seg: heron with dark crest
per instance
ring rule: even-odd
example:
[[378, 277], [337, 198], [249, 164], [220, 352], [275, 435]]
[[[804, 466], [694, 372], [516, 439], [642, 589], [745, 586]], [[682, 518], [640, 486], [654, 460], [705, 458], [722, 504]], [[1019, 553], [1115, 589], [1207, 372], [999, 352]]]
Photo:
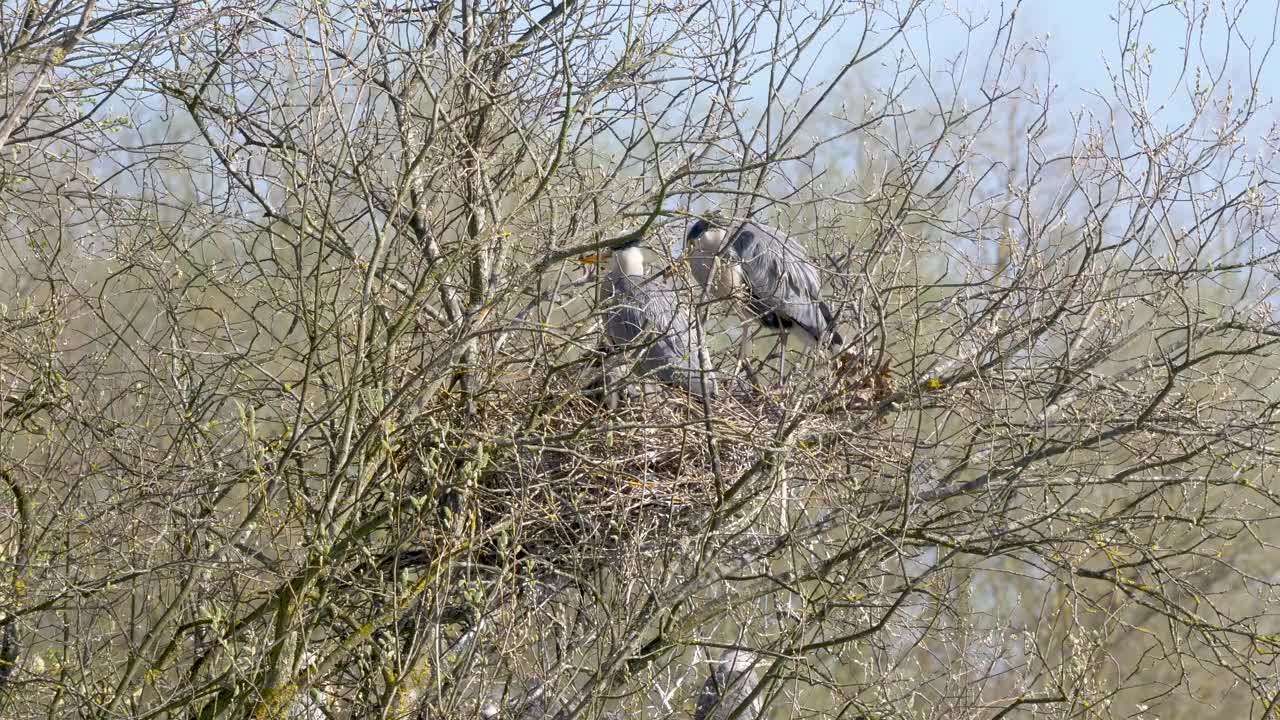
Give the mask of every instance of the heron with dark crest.
[[[710, 300], [734, 298], [740, 314], [757, 320], [763, 327], [779, 331], [783, 337], [783, 353], [786, 340], [793, 331], [808, 345], [836, 351], [843, 345], [843, 339], [835, 327], [835, 316], [830, 306], [823, 300], [818, 269], [803, 245], [779, 231], [751, 221], [732, 224], [717, 212], [696, 220], [687, 233], [686, 255], [695, 278], [705, 289]], [[752, 336], [744, 332], [744, 347]]]

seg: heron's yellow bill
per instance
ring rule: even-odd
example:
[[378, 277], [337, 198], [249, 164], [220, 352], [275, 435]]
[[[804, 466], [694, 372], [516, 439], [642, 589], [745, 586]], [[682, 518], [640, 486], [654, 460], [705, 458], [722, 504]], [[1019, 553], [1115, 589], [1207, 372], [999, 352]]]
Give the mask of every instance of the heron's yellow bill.
[[600, 263], [603, 258], [603, 253], [598, 252], [587, 255], [581, 256], [577, 260], [584, 265], [595, 265]]

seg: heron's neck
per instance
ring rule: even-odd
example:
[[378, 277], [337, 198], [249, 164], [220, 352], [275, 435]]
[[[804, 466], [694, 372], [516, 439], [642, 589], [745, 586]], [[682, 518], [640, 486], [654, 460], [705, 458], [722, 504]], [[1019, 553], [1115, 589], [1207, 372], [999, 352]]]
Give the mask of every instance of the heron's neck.
[[644, 276], [644, 261], [642, 251], [637, 246], [616, 251], [613, 254], [613, 260], [615, 268], [623, 275], [629, 275]]
[[720, 250], [725, 238], [725, 230], [722, 228], [711, 228], [698, 235], [697, 242], [701, 250], [714, 252]]

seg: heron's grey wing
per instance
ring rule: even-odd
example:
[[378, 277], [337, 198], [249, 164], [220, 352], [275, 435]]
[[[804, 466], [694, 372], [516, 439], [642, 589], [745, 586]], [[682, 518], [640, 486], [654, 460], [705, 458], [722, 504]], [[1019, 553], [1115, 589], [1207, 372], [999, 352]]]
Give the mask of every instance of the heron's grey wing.
[[605, 319], [605, 331], [611, 345], [618, 348], [626, 348], [639, 340], [648, 327], [647, 315], [647, 299], [639, 289], [636, 279], [615, 272], [610, 275], [611, 291], [609, 304]]
[[696, 395], [715, 396], [715, 382], [709, 371], [704, 378], [700, 356], [704, 354], [694, 319], [686, 305], [680, 303], [675, 289], [660, 278], [643, 285], [641, 291], [647, 294], [650, 310], [649, 317], [657, 325], [653, 329], [656, 337], [646, 350], [645, 369], [656, 373], [663, 381], [680, 387]]
[[675, 290], [660, 278], [649, 280], [635, 277], [614, 275], [614, 309], [605, 323], [612, 341], [621, 347], [644, 343], [644, 354], [641, 366], [645, 372], [653, 372], [663, 381], [680, 387], [696, 395], [715, 396], [715, 382], [709, 372], [704, 379], [699, 356], [703, 352], [692, 317], [687, 308], [678, 302]]
[[[752, 308], [765, 324], [772, 327], [798, 325], [816, 340], [832, 329], [833, 314], [821, 297], [821, 284], [817, 269], [805, 248], [794, 240], [764, 226], [748, 223], [739, 229], [732, 241], [733, 249], [752, 297]], [[841, 345], [841, 339], [833, 332], [831, 338], [834, 344]]]

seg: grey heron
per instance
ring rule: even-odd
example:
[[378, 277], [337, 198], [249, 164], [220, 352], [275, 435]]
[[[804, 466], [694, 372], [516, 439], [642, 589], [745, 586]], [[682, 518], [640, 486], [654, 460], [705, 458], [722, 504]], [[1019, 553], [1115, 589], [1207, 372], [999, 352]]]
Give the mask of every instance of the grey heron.
[[752, 652], [731, 648], [724, 651], [714, 663], [711, 673], [698, 696], [694, 720], [757, 720], [763, 709], [761, 699], [758, 695], [747, 702], [759, 681], [755, 669], [760, 659]]
[[[611, 250], [611, 269], [607, 277], [609, 298], [604, 321], [606, 344], [613, 350], [642, 349], [639, 365], [642, 374], [652, 374], [665, 383], [681, 388], [696, 396], [715, 397], [715, 380], [708, 368], [704, 346], [694, 318], [688, 307], [678, 302], [676, 290], [662, 274], [646, 278], [644, 257], [638, 239]], [[607, 253], [598, 253], [580, 258], [581, 263], [599, 264]]]
[[720, 216], [712, 214], [695, 222], [688, 232], [690, 263], [696, 279], [716, 297], [728, 296], [741, 288], [746, 291], [747, 306], [763, 326], [783, 331], [798, 326], [806, 342], [839, 348], [844, 340], [834, 328], [834, 315], [830, 307], [822, 298], [818, 271], [803, 245], [774, 229], [749, 221], [737, 226], [727, 240], [728, 227]]
[[[785, 341], [794, 327], [806, 344], [835, 350], [843, 346], [843, 339], [835, 328], [834, 313], [821, 296], [821, 285], [817, 268], [802, 244], [776, 230], [751, 221], [735, 226], [730, 236], [730, 226], [717, 214], [711, 214], [696, 221], [688, 231], [686, 252], [693, 274], [713, 300], [738, 296], [747, 311], [765, 327], [780, 331], [783, 337], [783, 352], [785, 356]], [[750, 338], [744, 331], [744, 343]]]

